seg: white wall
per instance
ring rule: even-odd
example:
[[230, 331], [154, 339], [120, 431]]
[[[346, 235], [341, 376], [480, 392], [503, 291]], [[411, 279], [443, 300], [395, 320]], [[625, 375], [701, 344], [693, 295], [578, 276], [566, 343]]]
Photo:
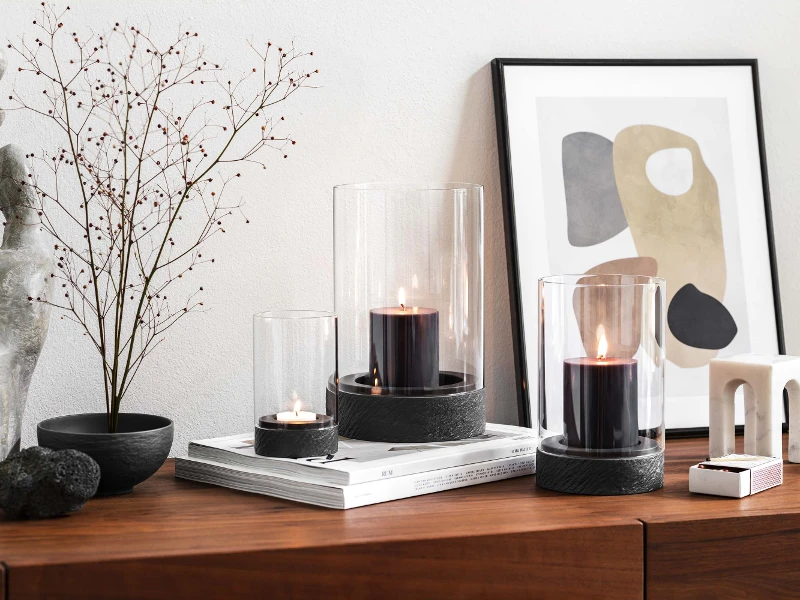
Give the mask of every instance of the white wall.
[[[794, 243], [800, 231], [800, 204], [793, 200], [800, 183], [797, 165], [800, 154], [800, 82], [799, 71], [800, 4], [792, 0], [725, 0], [650, 2], [617, 0], [479, 1], [432, 0], [380, 1], [150, 0], [136, 3], [73, 2], [70, 19], [99, 31], [115, 20], [128, 21], [159, 34], [169, 34], [183, 24], [204, 34], [210, 53], [236, 68], [247, 40], [294, 41], [299, 48], [314, 50], [322, 87], [296, 96], [285, 111], [291, 134], [300, 141], [290, 159], [252, 177], [244, 189], [251, 226], [237, 225], [214, 249], [217, 267], [203, 275], [208, 313], [195, 316], [176, 329], [152, 357], [122, 409], [164, 414], [176, 421], [175, 454], [183, 454], [189, 439], [245, 431], [252, 423], [251, 314], [271, 308], [332, 308], [331, 188], [335, 183], [382, 180], [460, 180], [484, 183], [486, 199], [486, 377], [493, 421], [516, 422], [513, 368], [496, 143], [489, 62], [497, 56], [637, 58], [756, 57], [760, 62], [765, 129], [788, 350], [800, 354], [800, 246]], [[35, 424], [45, 417], [68, 413], [104, 410], [98, 360], [72, 323], [55, 318], [30, 393], [23, 444], [35, 444]], [[27, 116], [13, 112], [0, 132], [0, 145], [13, 141], [32, 149], [55, 143], [55, 133], [41, 125], [31, 127]], [[0, 8], [0, 41], [30, 32], [37, 3], [5, 0]], [[0, 99], [16, 79], [14, 57], [8, 75], [0, 84]]]

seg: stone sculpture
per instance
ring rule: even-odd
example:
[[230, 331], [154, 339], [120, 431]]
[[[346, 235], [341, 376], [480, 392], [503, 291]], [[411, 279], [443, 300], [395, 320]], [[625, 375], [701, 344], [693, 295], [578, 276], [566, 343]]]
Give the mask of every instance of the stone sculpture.
[[781, 355], [744, 354], [711, 360], [709, 375], [709, 456], [713, 458], [735, 453], [734, 400], [736, 390], [742, 385], [744, 389], [745, 425], [744, 430], [744, 453], [753, 455], [782, 458], [782, 426], [784, 419], [784, 388], [789, 394], [789, 462], [800, 462], [800, 357]]
[[65, 450], [55, 451], [35, 445], [20, 452], [0, 463], [0, 508], [11, 518], [47, 518], [61, 515], [78, 510], [96, 493], [100, 479], [100, 469], [97, 463], [87, 455], [76, 450]]
[[[50, 306], [45, 301], [48, 295], [52, 265], [38, 214], [35, 208], [35, 197], [32, 187], [20, 184], [29, 180], [29, 173], [24, 152], [18, 146], [11, 144], [0, 148], [0, 206], [5, 222], [0, 253], [0, 461], [19, 449], [22, 419], [31, 378], [48, 332]], [[7, 62], [0, 51], [0, 79], [4, 73]], [[0, 110], [0, 125], [4, 115]]]

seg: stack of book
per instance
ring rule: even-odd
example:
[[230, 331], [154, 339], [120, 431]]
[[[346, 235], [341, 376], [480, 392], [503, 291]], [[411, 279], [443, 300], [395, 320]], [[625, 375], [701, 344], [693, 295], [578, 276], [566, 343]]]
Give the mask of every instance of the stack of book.
[[531, 429], [487, 423], [485, 434], [461, 441], [430, 443], [381, 443], [340, 438], [338, 453], [328, 456], [298, 459], [270, 458], [256, 455], [253, 448], [253, 434], [244, 434], [191, 442], [187, 458], [176, 458], [175, 477], [337, 509], [345, 509], [532, 474], [535, 470], [536, 437]]

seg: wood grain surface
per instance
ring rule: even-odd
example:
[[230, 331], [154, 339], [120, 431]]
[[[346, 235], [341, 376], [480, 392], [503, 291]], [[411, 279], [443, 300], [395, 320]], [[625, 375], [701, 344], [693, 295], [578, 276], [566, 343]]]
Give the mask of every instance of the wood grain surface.
[[[658, 502], [648, 504], [642, 512], [646, 538], [646, 589], [648, 598], [800, 598], [800, 554], [795, 549], [800, 547], [800, 465], [784, 461], [784, 484], [775, 488], [741, 499], [693, 495], [688, 492], [688, 468], [697, 462], [696, 452], [689, 440], [671, 442], [665, 488]], [[738, 451], [742, 451], [742, 439], [737, 437]], [[707, 445], [707, 439], [695, 441]], [[787, 439], [784, 435], [784, 457]]]
[[642, 523], [613, 513], [603, 516], [569, 508], [562, 495], [536, 490], [533, 476], [346, 511], [329, 510], [175, 479], [171, 460], [152, 479], [137, 487], [132, 495], [91, 500], [81, 511], [67, 517], [46, 521], [0, 522], [0, 557], [9, 566], [9, 598], [178, 598], [231, 597], [234, 591], [261, 594], [276, 588], [280, 597], [299, 597], [328, 591], [335, 597], [441, 598], [498, 597], [528, 597], [535, 592], [548, 595], [566, 591], [581, 597], [603, 597], [606, 589], [614, 589], [619, 599], [643, 597]]
[[800, 465], [785, 464], [784, 485], [741, 501], [688, 494], [688, 467], [706, 457], [707, 439], [669, 441], [664, 489], [650, 494], [621, 497], [568, 496], [536, 488], [532, 476], [345, 511], [328, 510], [174, 479], [172, 461], [128, 496], [93, 499], [80, 512], [57, 520], [13, 522], [0, 519], [0, 559], [6, 566], [7, 598], [165, 598], [230, 597], [243, 592], [290, 597], [324, 594], [354, 598], [384, 596], [388, 598], [551, 597], [653, 597], [776, 597], [800, 588], [800, 553], [790, 552], [800, 532]]
[[633, 524], [620, 526], [550, 531], [416, 541], [355, 544], [314, 548], [205, 554], [189, 556], [27, 567], [12, 575], [11, 599], [58, 598], [80, 598], [88, 600], [115, 598], [320, 598], [511, 598], [554, 597], [564, 592], [579, 598], [605, 598], [608, 590], [614, 590], [614, 598], [642, 598], [643, 573], [641, 568], [642, 538], [641, 527]]

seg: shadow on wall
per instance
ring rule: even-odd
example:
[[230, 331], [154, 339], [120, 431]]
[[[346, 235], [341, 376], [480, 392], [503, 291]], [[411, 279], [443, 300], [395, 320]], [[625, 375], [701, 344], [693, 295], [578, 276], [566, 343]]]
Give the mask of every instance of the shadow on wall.
[[511, 331], [502, 207], [490, 65], [487, 64], [471, 76], [467, 82], [459, 129], [453, 149], [449, 180], [484, 184], [484, 238], [485, 272], [484, 276], [485, 336], [484, 362], [487, 397], [487, 421], [494, 423], [518, 425], [518, 413]]

